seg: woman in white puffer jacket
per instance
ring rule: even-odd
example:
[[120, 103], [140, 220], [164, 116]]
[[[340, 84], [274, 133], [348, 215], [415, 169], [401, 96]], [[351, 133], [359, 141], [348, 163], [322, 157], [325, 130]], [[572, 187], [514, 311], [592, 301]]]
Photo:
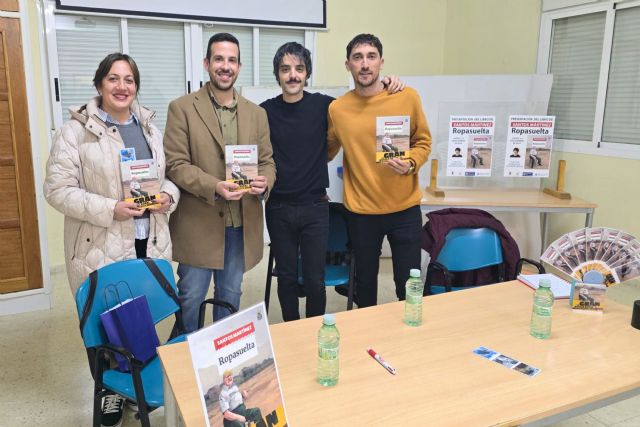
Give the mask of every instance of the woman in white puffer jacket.
[[[140, 84], [139, 70], [132, 58], [122, 53], [113, 53], [104, 58], [96, 71], [93, 82], [99, 95], [83, 106], [70, 109], [71, 117], [55, 135], [46, 170], [44, 193], [49, 204], [65, 215], [64, 236], [64, 248], [67, 274], [73, 294], [92, 271], [115, 261], [145, 257], [171, 259], [171, 242], [168, 225], [168, 214], [175, 208], [180, 196], [178, 188], [164, 176], [165, 162], [161, 133], [151, 122], [155, 113], [135, 103]], [[140, 209], [136, 203], [124, 201], [124, 191], [121, 177], [120, 160], [130, 160], [132, 152], [139, 159], [154, 158], [161, 186], [159, 199], [152, 209]]]

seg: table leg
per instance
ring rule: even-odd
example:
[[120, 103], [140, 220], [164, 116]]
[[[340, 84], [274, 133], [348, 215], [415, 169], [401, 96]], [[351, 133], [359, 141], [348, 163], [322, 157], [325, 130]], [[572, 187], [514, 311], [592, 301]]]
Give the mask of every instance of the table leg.
[[594, 210], [592, 209], [586, 214], [585, 227], [590, 228], [592, 227], [593, 218]]
[[183, 425], [180, 421], [174, 394], [171, 387], [166, 375], [163, 369], [163, 379], [164, 401], [164, 407], [165, 423], [166, 427], [179, 427]]
[[542, 237], [541, 254], [546, 250], [548, 242], [548, 213], [546, 212], [542, 212], [541, 215], [542, 222], [541, 233]]

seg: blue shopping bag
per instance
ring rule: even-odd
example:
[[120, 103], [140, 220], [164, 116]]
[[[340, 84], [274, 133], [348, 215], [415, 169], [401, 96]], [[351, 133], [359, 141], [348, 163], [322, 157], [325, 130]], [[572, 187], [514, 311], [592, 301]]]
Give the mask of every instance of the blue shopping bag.
[[[105, 290], [105, 299], [107, 291], [113, 290], [118, 300], [115, 305], [100, 315], [102, 323], [109, 341], [112, 345], [125, 348], [133, 354], [134, 358], [144, 363], [156, 356], [156, 349], [160, 344], [151, 315], [147, 300], [145, 295], [129, 298], [123, 301], [121, 300], [116, 286], [121, 283], [128, 285], [124, 281], [117, 284], [108, 286]], [[125, 357], [115, 353], [116, 360], [120, 371], [128, 372], [129, 368]]]

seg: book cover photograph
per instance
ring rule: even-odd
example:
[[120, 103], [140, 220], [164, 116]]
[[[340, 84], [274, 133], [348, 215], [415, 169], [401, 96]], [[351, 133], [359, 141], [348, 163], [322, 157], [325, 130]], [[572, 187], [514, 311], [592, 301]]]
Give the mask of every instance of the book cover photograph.
[[188, 342], [207, 426], [212, 427], [222, 427], [235, 420], [241, 425], [283, 427], [287, 425], [287, 421], [283, 397], [269, 331], [264, 303], [260, 303], [225, 318], [188, 336]]
[[124, 201], [137, 203], [141, 207], [153, 208], [159, 198], [160, 188], [160, 183], [157, 166], [154, 159], [135, 160], [135, 153], [133, 148], [126, 148], [121, 150], [120, 157], [121, 178], [124, 197]]
[[251, 182], [258, 174], [258, 154], [257, 145], [227, 145], [225, 148], [225, 159], [226, 181], [236, 183], [239, 188], [235, 191], [249, 191]]
[[410, 116], [383, 116], [376, 118], [376, 163], [383, 163], [393, 158], [405, 158], [410, 156]]
[[582, 228], [563, 235], [551, 244], [542, 255], [541, 260], [550, 264], [579, 281], [594, 284], [609, 286], [627, 281], [640, 276], [640, 242], [635, 237], [624, 231], [602, 227]]

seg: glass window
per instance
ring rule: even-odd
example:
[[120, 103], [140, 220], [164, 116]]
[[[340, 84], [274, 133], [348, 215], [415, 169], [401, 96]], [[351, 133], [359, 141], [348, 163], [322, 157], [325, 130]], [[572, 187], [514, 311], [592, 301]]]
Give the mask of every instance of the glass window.
[[554, 20], [549, 73], [553, 74], [553, 84], [548, 108], [549, 114], [556, 116], [555, 138], [592, 141], [603, 43], [605, 21], [606, 13], [597, 13], [568, 17]]
[[602, 140], [608, 142], [631, 144], [640, 144], [640, 124], [640, 7], [621, 9], [616, 12], [613, 40], [609, 71], [606, 102], [602, 136]]
[[80, 106], [85, 104], [93, 97], [97, 95], [97, 91], [93, 86], [93, 78], [101, 60], [108, 54], [122, 50], [120, 36], [120, 20], [114, 18], [84, 17], [69, 15], [57, 15], [55, 20], [59, 75], [60, 95], [62, 108], [63, 120], [69, 120], [68, 108], [72, 106]]

